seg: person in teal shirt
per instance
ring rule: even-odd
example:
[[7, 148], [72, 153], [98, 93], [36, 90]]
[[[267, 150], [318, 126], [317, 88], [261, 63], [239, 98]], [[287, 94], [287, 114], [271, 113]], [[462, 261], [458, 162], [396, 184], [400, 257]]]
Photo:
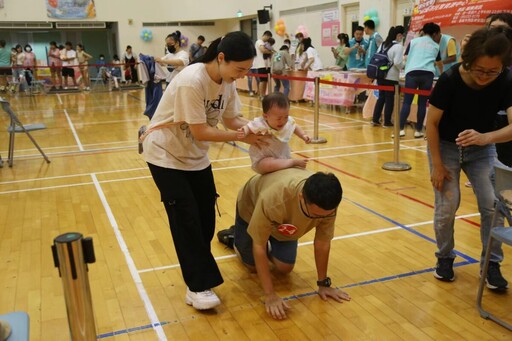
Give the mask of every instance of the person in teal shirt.
[[368, 41], [363, 38], [364, 28], [359, 25], [354, 32], [354, 36], [349, 42], [349, 46], [344, 49], [345, 55], [348, 55], [347, 69], [361, 68], [365, 68], [365, 60], [364, 56], [366, 51], [368, 47]]
[[6, 40], [0, 40], [0, 91], [5, 91], [7, 84], [7, 77], [12, 75], [11, 62], [11, 53], [10, 49], [6, 48]]
[[366, 49], [365, 58], [365, 67], [369, 66], [370, 61], [373, 56], [377, 51], [383, 41], [382, 37], [379, 33], [375, 31], [375, 22], [372, 20], [368, 20], [364, 22], [364, 33], [369, 36], [368, 44], [368, 48]]

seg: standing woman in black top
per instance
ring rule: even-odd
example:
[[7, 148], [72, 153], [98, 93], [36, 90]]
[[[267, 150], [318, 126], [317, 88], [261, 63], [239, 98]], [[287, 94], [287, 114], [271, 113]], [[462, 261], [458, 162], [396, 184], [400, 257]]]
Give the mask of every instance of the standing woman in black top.
[[[434, 276], [439, 280], [454, 281], [453, 263], [455, 258], [454, 245], [454, 229], [455, 215], [460, 203], [460, 190], [459, 183], [461, 169], [466, 174], [472, 185], [477, 201], [481, 222], [480, 233], [482, 245], [481, 261], [486, 249], [495, 209], [495, 195], [491, 178], [493, 174], [496, 157], [495, 143], [512, 140], [512, 124], [495, 131], [496, 112], [504, 110], [512, 123], [512, 75], [508, 67], [511, 63], [512, 43], [512, 33], [509, 29], [498, 28], [490, 29], [484, 28], [473, 33], [466, 46], [462, 55], [462, 63], [457, 64], [441, 75], [431, 95], [426, 129], [431, 177], [435, 198], [434, 227], [438, 249], [436, 253], [437, 264]], [[491, 248], [491, 256], [488, 273], [484, 274], [488, 288], [502, 290], [508, 288], [508, 283], [500, 273], [500, 263], [503, 259], [502, 243], [494, 242]]]

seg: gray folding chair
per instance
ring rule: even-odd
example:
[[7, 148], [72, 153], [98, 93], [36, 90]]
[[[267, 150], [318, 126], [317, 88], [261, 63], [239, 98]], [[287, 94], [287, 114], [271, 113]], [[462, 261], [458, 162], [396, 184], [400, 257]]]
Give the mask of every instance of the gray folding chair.
[[491, 246], [494, 241], [498, 241], [510, 246], [512, 246], [512, 217], [511, 213], [512, 209], [512, 170], [499, 166], [495, 166], [495, 189], [497, 200], [493, 222], [496, 223], [498, 215], [501, 215], [508, 220], [509, 227], [494, 227], [491, 231], [484, 258], [484, 262], [477, 297], [477, 307], [482, 318], [489, 319], [510, 330], [512, 330], [512, 324], [509, 323], [499, 318], [482, 308], [482, 299], [485, 282], [485, 274], [487, 273], [491, 252]]
[[[43, 124], [35, 124], [23, 125], [17, 116], [11, 108], [9, 102], [0, 96], [0, 102], [4, 111], [9, 115], [10, 119], [10, 124], [8, 128], [9, 135], [9, 139], [8, 158], [7, 160], [9, 167], [13, 167], [14, 150], [15, 134], [22, 132], [26, 134], [41, 154], [47, 163], [51, 163], [49, 159], [37, 143], [30, 133], [30, 131], [45, 129], [47, 127]], [[0, 166], [4, 165], [0, 157]]]

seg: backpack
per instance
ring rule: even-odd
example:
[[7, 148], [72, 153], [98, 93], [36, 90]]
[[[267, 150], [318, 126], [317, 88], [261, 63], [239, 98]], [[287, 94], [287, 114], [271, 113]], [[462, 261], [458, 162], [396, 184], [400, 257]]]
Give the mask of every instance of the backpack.
[[389, 58], [387, 54], [389, 50], [394, 44], [390, 45], [387, 49], [383, 50], [383, 45], [381, 46], [380, 51], [376, 52], [372, 57], [367, 67], [367, 76], [372, 79], [385, 79], [389, 71], [393, 65], [393, 62], [389, 60]]
[[282, 56], [281, 52], [275, 52], [272, 59], [272, 73], [277, 74], [282, 74], [285, 67], [284, 60], [283, 56]]

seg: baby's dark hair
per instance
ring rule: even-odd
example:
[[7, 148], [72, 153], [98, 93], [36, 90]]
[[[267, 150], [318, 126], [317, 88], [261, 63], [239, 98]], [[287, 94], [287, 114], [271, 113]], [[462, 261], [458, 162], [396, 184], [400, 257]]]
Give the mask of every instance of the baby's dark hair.
[[290, 105], [289, 100], [283, 93], [278, 92], [274, 92], [265, 96], [264, 97], [262, 101], [262, 108], [264, 113], [268, 113], [271, 108], [275, 106], [279, 108], [289, 108]]

